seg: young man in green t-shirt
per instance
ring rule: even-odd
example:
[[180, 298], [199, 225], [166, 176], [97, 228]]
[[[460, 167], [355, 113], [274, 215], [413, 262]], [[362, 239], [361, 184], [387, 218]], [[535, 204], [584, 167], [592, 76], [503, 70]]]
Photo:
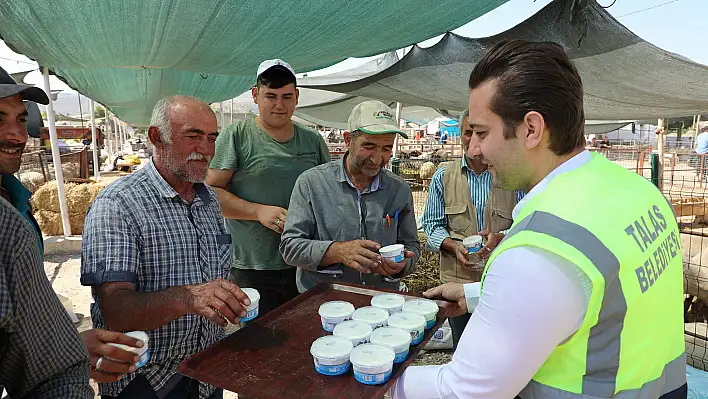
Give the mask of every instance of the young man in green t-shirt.
[[258, 69], [256, 83], [252, 90], [252, 96], [259, 109], [259, 116], [229, 126], [220, 133], [206, 182], [216, 191], [226, 222], [227, 229], [232, 237], [233, 256], [231, 274], [233, 279], [239, 286], [256, 288], [261, 296], [259, 311], [261, 316], [298, 295], [295, 279], [297, 270], [285, 263], [279, 251], [279, 246], [292, 190], [299, 175], [306, 170], [330, 161], [327, 145], [319, 134], [291, 121], [299, 97], [294, 70], [286, 63], [278, 59], [264, 61]]

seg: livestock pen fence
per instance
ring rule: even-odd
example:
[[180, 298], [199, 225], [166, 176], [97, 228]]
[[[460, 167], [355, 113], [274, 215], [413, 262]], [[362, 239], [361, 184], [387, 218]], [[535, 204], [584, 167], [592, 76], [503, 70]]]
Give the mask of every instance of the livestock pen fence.
[[[34, 192], [42, 185], [56, 179], [54, 169], [51, 151], [39, 146], [26, 146], [23, 152], [20, 168], [15, 175], [30, 191]], [[78, 149], [68, 150], [60, 154], [63, 175], [65, 179], [73, 179], [77, 178], [86, 179], [90, 177], [90, 159], [88, 147]]]

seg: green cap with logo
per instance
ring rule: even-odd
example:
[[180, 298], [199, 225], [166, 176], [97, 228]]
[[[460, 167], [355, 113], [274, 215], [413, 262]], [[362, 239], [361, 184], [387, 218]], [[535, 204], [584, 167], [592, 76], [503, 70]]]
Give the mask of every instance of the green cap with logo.
[[381, 102], [376, 100], [369, 100], [361, 103], [354, 107], [348, 119], [348, 130], [351, 132], [358, 130], [368, 134], [390, 134], [395, 133], [399, 134], [406, 139], [408, 138], [407, 134], [398, 127], [393, 111], [388, 106]]

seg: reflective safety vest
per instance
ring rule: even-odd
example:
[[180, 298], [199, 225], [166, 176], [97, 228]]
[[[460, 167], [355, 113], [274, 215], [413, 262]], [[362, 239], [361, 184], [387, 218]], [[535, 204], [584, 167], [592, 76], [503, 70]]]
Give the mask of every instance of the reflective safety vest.
[[[630, 398], [655, 399], [684, 387], [686, 379], [683, 309], [683, 278], [682, 253], [678, 227], [672, 208], [666, 199], [648, 180], [594, 153], [590, 161], [577, 169], [554, 176], [543, 191], [529, 198], [505, 238], [494, 251], [488, 261], [482, 280], [493, 266], [495, 258], [505, 251], [518, 246], [532, 246], [544, 249], [564, 258], [584, 272], [592, 284], [588, 307], [583, 323], [575, 334], [557, 346], [520, 395], [521, 399], [572, 398]], [[602, 205], [602, 213], [587, 211]]]

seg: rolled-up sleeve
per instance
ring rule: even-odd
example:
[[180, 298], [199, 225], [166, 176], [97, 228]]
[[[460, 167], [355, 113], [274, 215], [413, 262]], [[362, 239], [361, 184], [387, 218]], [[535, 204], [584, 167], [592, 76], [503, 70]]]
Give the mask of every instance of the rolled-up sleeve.
[[105, 197], [99, 197], [93, 203], [86, 217], [82, 239], [81, 280], [81, 285], [92, 286], [110, 282], [136, 282], [139, 262], [139, 245], [137, 236], [130, 226], [132, 222], [122, 210], [123, 205], [113, 198]]
[[416, 219], [414, 209], [414, 205], [412, 193], [409, 193], [409, 198], [403, 212], [399, 217], [398, 229], [397, 236], [398, 236], [397, 243], [404, 245], [405, 249], [414, 253], [414, 257], [408, 260], [406, 267], [398, 277], [403, 277], [415, 271], [417, 267], [418, 260], [420, 256], [420, 242], [418, 238], [418, 233]]
[[445, 167], [436, 171], [431, 180], [428, 196], [422, 218], [422, 222], [423, 228], [427, 236], [426, 249], [436, 252], [439, 252], [443, 241], [450, 236], [446, 229], [447, 223], [447, 219], [445, 215], [444, 194], [442, 180]]
[[326, 252], [334, 241], [317, 241], [317, 226], [312, 204], [310, 191], [307, 180], [302, 174], [297, 180], [292, 193], [284, 230], [281, 236], [280, 251], [285, 262], [290, 265], [313, 271], [318, 269]]

